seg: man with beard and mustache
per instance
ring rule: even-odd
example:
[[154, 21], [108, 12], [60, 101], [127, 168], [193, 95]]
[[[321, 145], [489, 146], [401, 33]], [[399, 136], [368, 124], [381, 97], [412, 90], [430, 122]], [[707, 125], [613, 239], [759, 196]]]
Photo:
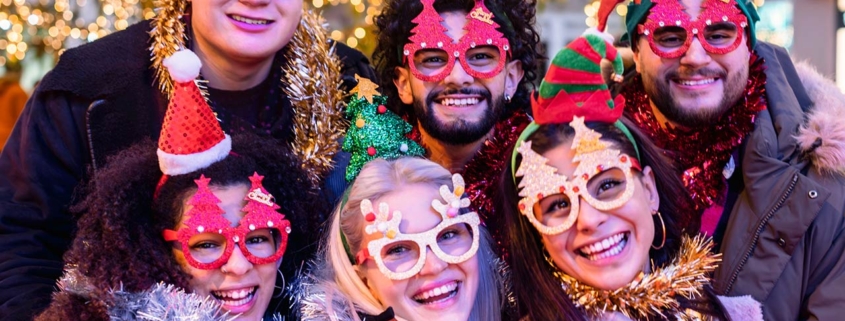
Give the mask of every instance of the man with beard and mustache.
[[689, 219], [705, 233], [714, 236], [723, 255], [723, 263], [714, 276], [714, 288], [723, 295], [749, 295], [762, 303], [765, 320], [836, 320], [845, 312], [845, 217], [845, 128], [839, 119], [845, 114], [845, 96], [830, 82], [809, 67], [792, 63], [785, 49], [755, 40], [753, 24], [759, 20], [755, 7], [743, 0], [636, 0], [630, 3], [626, 23], [638, 74], [629, 80], [621, 91], [627, 101], [626, 115], [657, 143], [683, 171], [681, 175], [696, 207]]
[[429, 158], [455, 173], [461, 173], [467, 181], [467, 193], [484, 221], [489, 222], [496, 183], [506, 164], [506, 157], [521, 131], [530, 121], [528, 115], [530, 82], [535, 79], [539, 56], [536, 49], [539, 38], [533, 26], [536, 9], [536, 1], [502, 0], [473, 1], [389, 0], [375, 21], [379, 42], [372, 57], [382, 81], [381, 87], [388, 98], [387, 107], [406, 119], [414, 126], [411, 137], [425, 147]]

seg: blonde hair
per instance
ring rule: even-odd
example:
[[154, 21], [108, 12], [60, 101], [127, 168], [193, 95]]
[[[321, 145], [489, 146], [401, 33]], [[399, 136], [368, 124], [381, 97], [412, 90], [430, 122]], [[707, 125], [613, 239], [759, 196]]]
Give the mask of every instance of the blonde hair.
[[[451, 173], [439, 165], [427, 160], [416, 158], [401, 158], [391, 161], [377, 159], [365, 165], [347, 193], [346, 201], [340, 204], [334, 211], [328, 236], [322, 252], [322, 264], [318, 264], [316, 268], [324, 270], [316, 273], [337, 284], [335, 288], [326, 294], [326, 302], [333, 302], [332, 296], [345, 296], [348, 306], [344, 309], [353, 309], [372, 315], [378, 315], [386, 309], [373, 295], [368, 287], [359, 276], [348, 255], [341, 236], [341, 230], [346, 239], [350, 253], [358, 253], [363, 237], [363, 217], [360, 213], [360, 204], [363, 199], [378, 199], [396, 191], [405, 185], [416, 184], [429, 185], [436, 189], [443, 185], [451, 186]], [[485, 229], [481, 228], [481, 241], [477, 257], [479, 261], [479, 287], [469, 320], [500, 320], [502, 304], [504, 300], [504, 286], [497, 268], [497, 259], [492, 250], [490, 237]], [[337, 320], [334, 312], [328, 311], [332, 320]], [[353, 317], [358, 320], [353, 310]]]

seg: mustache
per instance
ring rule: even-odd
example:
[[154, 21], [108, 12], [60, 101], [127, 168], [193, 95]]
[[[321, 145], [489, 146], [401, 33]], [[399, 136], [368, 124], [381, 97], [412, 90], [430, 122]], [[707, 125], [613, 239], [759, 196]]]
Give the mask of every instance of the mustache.
[[727, 72], [723, 70], [708, 68], [701, 68], [703, 69], [689, 70], [677, 70], [671, 71], [666, 74], [666, 79], [690, 78], [698, 76], [698, 77], [711, 78], [720, 78], [725, 79], [727, 75]]

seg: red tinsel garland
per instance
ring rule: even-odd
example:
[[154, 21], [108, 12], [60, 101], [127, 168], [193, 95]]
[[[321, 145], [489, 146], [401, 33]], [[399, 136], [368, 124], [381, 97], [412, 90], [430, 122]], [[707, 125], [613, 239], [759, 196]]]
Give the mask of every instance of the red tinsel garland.
[[670, 159], [677, 160], [679, 165], [685, 170], [682, 175], [682, 179], [699, 212], [711, 206], [716, 202], [722, 202], [722, 191], [726, 187], [722, 172], [732, 153], [753, 129], [757, 113], [767, 108], [765, 85], [766, 80], [764, 60], [753, 54], [750, 60], [749, 77], [743, 98], [726, 112], [717, 122], [683, 130], [661, 125], [655, 118], [648, 96], [644, 91], [641, 76], [637, 75], [630, 86], [622, 93], [628, 103], [624, 114], [630, 119], [661, 148]]

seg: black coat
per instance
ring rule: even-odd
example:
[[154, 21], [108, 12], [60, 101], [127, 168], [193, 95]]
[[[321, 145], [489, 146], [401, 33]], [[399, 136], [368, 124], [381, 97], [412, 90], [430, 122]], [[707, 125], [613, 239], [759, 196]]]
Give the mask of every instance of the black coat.
[[[63, 267], [62, 256], [71, 243], [75, 220], [68, 207], [83, 196], [74, 193], [75, 188], [88, 177], [88, 169], [104, 166], [109, 156], [145, 138], [158, 138], [167, 101], [155, 84], [148, 51], [150, 22], [145, 21], [91, 43], [68, 51], [62, 55], [57, 65], [44, 79], [29, 101], [0, 157], [0, 320], [28, 320], [47, 306]], [[359, 52], [337, 43], [337, 53], [344, 63], [343, 78], [345, 89], [353, 88], [355, 73], [377, 81], [367, 59]], [[331, 173], [328, 189], [344, 188], [343, 174]]]

